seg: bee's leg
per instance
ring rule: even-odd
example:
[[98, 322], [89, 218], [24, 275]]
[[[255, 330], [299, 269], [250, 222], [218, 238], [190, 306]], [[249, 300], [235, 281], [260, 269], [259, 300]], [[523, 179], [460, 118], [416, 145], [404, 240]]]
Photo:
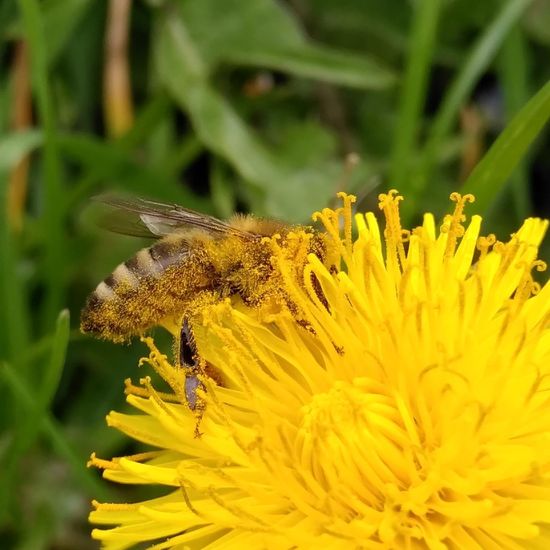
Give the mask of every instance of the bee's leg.
[[189, 408], [194, 412], [200, 404], [196, 393], [198, 388], [204, 390], [204, 385], [200, 381], [198, 376], [199, 372], [192, 371], [189, 373], [186, 372], [186, 376], [184, 384], [184, 389], [185, 395]]
[[188, 319], [184, 316], [180, 330], [179, 351], [179, 363], [185, 370], [185, 378], [184, 389], [187, 402], [191, 410], [196, 410], [198, 402], [196, 393], [197, 389], [204, 389], [204, 385], [200, 382], [199, 377], [201, 370], [198, 360], [198, 353], [193, 333], [190, 325]]
[[204, 409], [204, 404], [197, 394], [198, 389], [205, 391], [204, 385], [200, 380], [199, 375], [203, 373], [198, 361], [198, 353], [193, 333], [188, 320], [185, 316], [180, 330], [179, 351], [179, 363], [185, 370], [185, 374], [184, 391], [188, 406], [193, 411], [197, 411], [197, 424], [195, 430], [195, 437], [200, 437], [199, 426]]
[[187, 369], [193, 369], [197, 363], [196, 359], [198, 354], [194, 336], [187, 317], [183, 317], [182, 323], [180, 331], [179, 350], [179, 362], [181, 366]]

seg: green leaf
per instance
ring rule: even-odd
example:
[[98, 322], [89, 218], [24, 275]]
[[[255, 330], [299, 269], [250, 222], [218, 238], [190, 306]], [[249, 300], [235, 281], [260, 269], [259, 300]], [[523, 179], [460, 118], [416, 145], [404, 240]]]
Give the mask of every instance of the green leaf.
[[0, 173], [7, 173], [23, 158], [29, 153], [43, 144], [43, 135], [41, 131], [33, 129], [24, 131], [11, 133], [4, 137], [0, 138]]
[[193, 87], [184, 92], [178, 91], [174, 86], [172, 90], [175, 98], [180, 100], [180, 104], [187, 109], [192, 120], [196, 132], [203, 143], [211, 150], [228, 159], [249, 182], [266, 188], [268, 183], [275, 181], [284, 175], [269, 152], [257, 137], [253, 134], [227, 101], [206, 84], [199, 87]]
[[309, 218], [312, 210], [324, 206], [334, 191], [334, 187], [328, 179], [331, 175], [326, 165], [317, 167], [303, 166], [300, 173], [287, 168], [275, 156], [254, 134], [228, 102], [213, 89], [206, 80], [206, 74], [199, 69], [202, 65], [199, 52], [190, 40], [189, 35], [182, 19], [171, 11], [168, 16], [162, 17], [155, 35], [155, 63], [162, 82], [179, 106], [188, 113], [198, 137], [207, 148], [226, 159], [249, 184], [262, 191], [265, 197], [264, 208], [261, 214], [286, 218], [290, 221], [302, 221]]
[[68, 157], [84, 166], [92, 178], [92, 182], [85, 180], [86, 189], [82, 193], [78, 188], [66, 198], [66, 204], [69, 205], [83, 195], [88, 195], [93, 190], [97, 191], [97, 182], [106, 183], [134, 194], [150, 195], [153, 189], [156, 197], [160, 199], [177, 202], [198, 210], [205, 211], [209, 209], [208, 201], [198, 197], [185, 187], [176, 185], [176, 181], [168, 174], [164, 174], [158, 169], [153, 169], [137, 158], [118, 143], [106, 142], [95, 138], [88, 134], [72, 134], [60, 136], [58, 140], [59, 149]]
[[299, 170], [308, 165], [320, 165], [328, 159], [334, 158], [337, 147], [337, 139], [329, 130], [314, 119], [298, 120], [294, 117], [289, 116], [285, 117], [280, 116], [273, 129], [276, 136], [277, 145], [276, 154], [279, 162], [283, 163], [293, 170]]
[[48, 64], [51, 65], [57, 58], [66, 46], [90, 3], [90, 0], [47, 0], [43, 6], [43, 15], [45, 31], [48, 37], [47, 44], [47, 52]]
[[[58, 386], [64, 364], [69, 337], [69, 310], [63, 310], [57, 320], [56, 327], [50, 359], [46, 364], [42, 379], [38, 387], [37, 395], [33, 399], [33, 407], [28, 407], [17, 398], [24, 390], [24, 385], [27, 379], [32, 379], [32, 376], [16, 379], [8, 366], [3, 374], [8, 384], [12, 387], [18, 410], [22, 413], [17, 416], [16, 430], [3, 468], [5, 477], [13, 481], [20, 459], [33, 444], [40, 431], [42, 420], [47, 414], [50, 405]], [[4, 492], [0, 497], [1, 502], [8, 498], [9, 488], [9, 483]]]
[[532, 38], [539, 41], [542, 45], [549, 46], [550, 44], [550, 2], [547, 0], [538, 0], [533, 2], [527, 12], [523, 22], [526, 30]]
[[304, 44], [293, 48], [283, 49], [253, 49], [227, 48], [224, 57], [227, 61], [237, 64], [271, 68], [300, 76], [334, 83], [346, 86], [364, 89], [384, 89], [396, 83], [396, 77], [388, 70], [382, 67], [380, 63], [365, 56], [359, 56], [350, 52], [338, 51], [320, 45], [310, 44]]
[[338, 191], [338, 178], [342, 172], [342, 167], [335, 162], [317, 166], [305, 166], [298, 170], [293, 170], [282, 180], [272, 187], [266, 198], [265, 206], [267, 214], [272, 217], [282, 219], [290, 222], [305, 223], [310, 222], [312, 213], [325, 207]]
[[50, 358], [46, 364], [40, 386], [39, 395], [39, 404], [45, 412], [49, 407], [57, 390], [65, 360], [70, 333], [70, 315], [68, 310], [64, 309], [60, 313], [57, 319]]
[[182, 20], [171, 12], [167, 17], [163, 17], [155, 36], [155, 56], [156, 66], [163, 84], [181, 108], [188, 112], [199, 139], [210, 149], [227, 159], [237, 168], [238, 172], [250, 182], [258, 184], [276, 179], [281, 175], [264, 147], [253, 135], [231, 106], [216, 92], [209, 86], [201, 57], [194, 44], [190, 41], [189, 34]]
[[429, 131], [429, 135], [422, 154], [418, 169], [410, 180], [404, 185], [400, 185], [400, 189], [408, 199], [403, 205], [402, 214], [406, 220], [416, 209], [415, 199], [421, 198], [428, 187], [437, 158], [439, 148], [445, 141], [452, 129], [461, 106], [464, 104], [479, 78], [487, 68], [512, 27], [519, 19], [532, 0], [511, 0], [506, 2], [501, 10], [472, 47], [468, 57], [450, 86], [446, 94]]
[[431, 153], [431, 147], [439, 143], [450, 131], [459, 111], [481, 75], [489, 65], [512, 27], [519, 19], [532, 0], [512, 0], [506, 3], [501, 11], [489, 26], [473, 47], [468, 58], [450, 87], [437, 114], [432, 126], [428, 143], [426, 147], [427, 151]]
[[21, 456], [27, 449], [31, 447], [38, 433], [41, 418], [48, 410], [58, 387], [65, 360], [70, 331], [68, 310], [63, 310], [58, 317], [49, 360], [45, 365], [43, 372], [39, 373], [42, 377], [38, 388], [35, 406], [32, 410], [32, 414], [26, 414], [19, 419], [17, 438], [17, 443], [13, 452]]
[[43, 207], [43, 219], [45, 247], [43, 266], [45, 277], [45, 297], [41, 311], [41, 324], [44, 331], [51, 325], [64, 300], [66, 277], [64, 247], [66, 236], [63, 226], [65, 215], [62, 207], [64, 192], [62, 181], [61, 163], [55, 139], [57, 132], [57, 120], [48, 70], [47, 49], [48, 38], [45, 32], [42, 5], [36, 0], [19, 0], [25, 38], [28, 42], [30, 51], [32, 83], [33, 81], [39, 121], [44, 130], [43, 163], [42, 167], [44, 180]]
[[[29, 133], [8, 135], [0, 144], [0, 161], [2, 165], [0, 171], [0, 226], [0, 357], [5, 358], [23, 370], [24, 362], [19, 362], [21, 350], [27, 349], [29, 341], [29, 311], [26, 305], [27, 294], [25, 284], [17, 271], [19, 260], [18, 242], [9, 223], [8, 213], [9, 169], [25, 152], [30, 150], [36, 143], [36, 139], [31, 139]], [[0, 418], [8, 418], [12, 416], [14, 411], [11, 403], [2, 401], [0, 405]]]
[[221, 18], [219, 0], [202, 0], [198, 2], [181, 1], [183, 18], [191, 38], [210, 69], [223, 62], [255, 66], [288, 72], [299, 76], [327, 81], [347, 86], [369, 89], [383, 89], [396, 82], [393, 73], [379, 62], [364, 54], [360, 55], [316, 44], [307, 39], [294, 18], [281, 4], [272, 0], [255, 0], [249, 3], [238, 0], [227, 0], [224, 4], [224, 14]]
[[394, 133], [390, 179], [392, 185], [401, 186], [405, 181], [406, 175], [410, 169], [410, 165], [422, 120], [422, 112], [426, 96], [427, 86], [431, 64], [435, 53], [435, 39], [441, 4], [440, 0], [428, 0], [416, 5], [410, 37], [409, 56], [407, 63], [406, 74], [401, 92], [399, 106], [399, 113]]
[[210, 171], [210, 183], [212, 200], [218, 214], [223, 218], [229, 218], [235, 211], [236, 198], [233, 183], [227, 176], [225, 167], [219, 159], [214, 159]]
[[[529, 99], [528, 86], [528, 65], [529, 51], [523, 31], [517, 25], [510, 33], [505, 43], [500, 56], [499, 71], [502, 84], [502, 91], [504, 99], [506, 119], [510, 120]], [[519, 223], [532, 212], [532, 206], [530, 198], [529, 179], [527, 158], [523, 158], [514, 172], [511, 176], [511, 191], [510, 202]]]
[[165, 95], [159, 94], [152, 97], [148, 102], [143, 105], [137, 113], [132, 127], [122, 137], [118, 139], [117, 143], [126, 148], [138, 145], [145, 141], [158, 125], [171, 118], [172, 113], [168, 99]]
[[177, 174], [189, 166], [204, 150], [203, 146], [194, 134], [190, 133], [186, 138], [180, 141], [169, 153], [165, 161], [165, 168], [169, 174]]
[[[51, 443], [53, 447], [59, 455], [70, 467], [75, 480], [87, 491], [90, 496], [106, 500], [112, 497], [110, 491], [88, 470], [84, 467], [85, 461], [85, 456], [74, 449], [72, 445], [57, 422], [48, 411], [40, 415], [39, 428]], [[6, 363], [0, 363], [0, 376], [5, 381], [18, 401], [27, 412], [33, 416], [37, 416], [38, 399], [32, 390], [11, 365]]]
[[218, 0], [204, 0], [198, 1], [180, 0], [181, 14], [191, 37], [209, 66], [215, 65], [223, 58], [227, 50], [260, 50], [265, 51], [293, 47], [305, 43], [305, 39], [301, 30], [292, 16], [282, 5], [271, 0], [255, 0], [247, 2], [240, 0], [224, 0], [223, 9], [223, 18], [220, 14], [220, 4]]
[[463, 193], [473, 193], [476, 197], [475, 209], [479, 212], [485, 212], [513, 172], [528, 148], [542, 130], [550, 117], [550, 80], [520, 111], [501, 134], [488, 152], [475, 168], [463, 187]]

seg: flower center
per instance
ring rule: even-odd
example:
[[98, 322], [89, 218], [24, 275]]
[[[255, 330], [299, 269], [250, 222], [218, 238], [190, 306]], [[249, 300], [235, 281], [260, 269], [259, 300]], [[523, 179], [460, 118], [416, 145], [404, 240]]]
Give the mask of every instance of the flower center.
[[[309, 404], [303, 408], [303, 416], [300, 432], [311, 451], [310, 459], [316, 466], [316, 470], [322, 472], [329, 493], [344, 491], [355, 496], [368, 506], [381, 509], [386, 484], [405, 481], [403, 447], [408, 445], [405, 432], [393, 400], [366, 378], [357, 378], [349, 382], [337, 381], [328, 392], [315, 395]], [[357, 475], [364, 483], [357, 483]], [[352, 499], [347, 498], [348, 505]]]

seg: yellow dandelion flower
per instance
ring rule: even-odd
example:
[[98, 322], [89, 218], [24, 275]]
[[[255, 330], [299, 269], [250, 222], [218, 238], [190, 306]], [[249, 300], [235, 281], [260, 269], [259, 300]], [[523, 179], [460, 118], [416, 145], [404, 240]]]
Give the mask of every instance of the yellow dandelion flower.
[[146, 377], [139, 387], [127, 383], [128, 402], [141, 413], [133, 415], [110, 412], [107, 424], [154, 448], [152, 452], [105, 461], [93, 456], [90, 463], [103, 469], [105, 478], [120, 483], [166, 485], [165, 496], [134, 504], [95, 503], [90, 522], [100, 526], [92, 532], [107, 548], [118, 549], [149, 541], [156, 548], [221, 548], [510, 549], [550, 547], [550, 283], [540, 289], [531, 272], [545, 267], [535, 256], [548, 223], [529, 218], [507, 243], [479, 235], [481, 219], [474, 215], [466, 227], [463, 209], [474, 198], [453, 193], [454, 213], [445, 217], [438, 232], [433, 216], [426, 213], [422, 225], [409, 232], [400, 227], [399, 197], [394, 191], [379, 197], [386, 224], [383, 233], [372, 213], [351, 216], [352, 197], [343, 196], [343, 208], [317, 213], [341, 255], [341, 269], [333, 272], [311, 254], [300, 280], [291, 263], [273, 238], [273, 261], [290, 296], [299, 309], [301, 322], [288, 310], [260, 319], [243, 306], [225, 302], [207, 307], [197, 338], [200, 355], [224, 374], [224, 388], [205, 378], [205, 409], [200, 428], [203, 436], [193, 437], [196, 417], [182, 398], [183, 373], [145, 337], [151, 354], [145, 359], [168, 383], [174, 392], [161, 394]]

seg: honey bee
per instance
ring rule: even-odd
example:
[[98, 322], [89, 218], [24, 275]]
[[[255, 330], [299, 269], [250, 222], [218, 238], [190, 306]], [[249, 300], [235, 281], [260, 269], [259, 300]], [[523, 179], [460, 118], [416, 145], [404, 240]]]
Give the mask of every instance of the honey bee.
[[[330, 261], [330, 240], [326, 234], [308, 227], [285, 224], [279, 221], [238, 214], [225, 221], [178, 206], [143, 199], [110, 196], [98, 198], [115, 213], [115, 231], [138, 236], [146, 236], [158, 239], [152, 246], [139, 250], [136, 255], [121, 264], [97, 286], [88, 298], [81, 315], [81, 330], [115, 342], [126, 341], [169, 319], [174, 319], [181, 328], [175, 347], [179, 365], [185, 369], [185, 394], [189, 408], [195, 410], [198, 405], [197, 390], [202, 387], [199, 376], [203, 374], [192, 327], [197, 321], [206, 298], [210, 302], [238, 296], [248, 307], [259, 308], [268, 304], [292, 309], [293, 305], [276, 278], [280, 275], [273, 262], [273, 251], [268, 237], [279, 234], [279, 247], [289, 246], [291, 232], [300, 229], [309, 237], [299, 251], [291, 252], [296, 269], [303, 270], [308, 253], [313, 253], [326, 263]], [[313, 287], [324, 304], [324, 298], [318, 281], [313, 280]]]

